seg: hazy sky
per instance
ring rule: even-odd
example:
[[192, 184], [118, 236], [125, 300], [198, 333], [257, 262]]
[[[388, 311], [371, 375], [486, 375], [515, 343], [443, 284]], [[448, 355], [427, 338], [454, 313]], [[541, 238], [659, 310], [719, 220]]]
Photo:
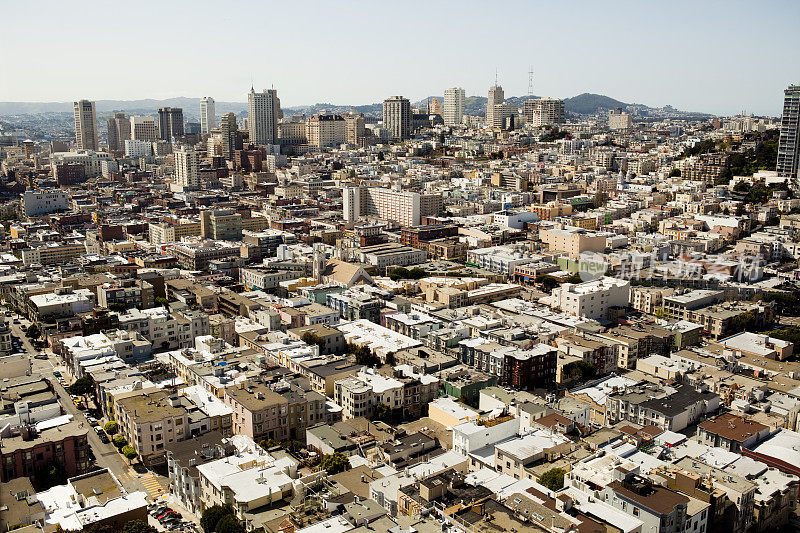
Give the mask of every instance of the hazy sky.
[[252, 79], [257, 90], [274, 85], [284, 106], [318, 103], [367, 104], [398, 94], [417, 100], [455, 86], [463, 86], [468, 95], [485, 95], [497, 72], [507, 95], [527, 94], [529, 66], [535, 70], [534, 95], [567, 97], [590, 91], [630, 102], [725, 114], [742, 111], [774, 115], [781, 113], [782, 91], [790, 83], [800, 83], [800, 1], [585, 1], [511, 2], [485, 1], [321, 1], [243, 2], [218, 0], [109, 2], [5, 1], [0, 6], [0, 101], [57, 101], [211, 96], [220, 101], [245, 101]]

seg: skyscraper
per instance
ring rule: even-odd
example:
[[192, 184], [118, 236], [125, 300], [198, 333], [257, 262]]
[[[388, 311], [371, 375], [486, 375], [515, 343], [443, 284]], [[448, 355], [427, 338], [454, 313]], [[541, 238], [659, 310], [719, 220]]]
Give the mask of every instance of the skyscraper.
[[184, 126], [183, 113], [181, 108], [176, 108], [166, 107], [158, 109], [159, 125], [160, 139], [169, 141], [173, 138], [182, 137], [184, 134]]
[[98, 151], [98, 138], [96, 120], [95, 103], [87, 100], [81, 100], [74, 103], [74, 113], [76, 136], [77, 149], [93, 150]]
[[391, 132], [393, 140], [401, 141], [410, 137], [411, 131], [411, 114], [410, 101], [402, 96], [393, 96], [383, 101], [383, 126]]
[[220, 125], [220, 129], [222, 140], [222, 155], [227, 160], [233, 160], [236, 149], [240, 149], [242, 147], [239, 138], [239, 133], [238, 126], [235, 114], [231, 112], [226, 114], [221, 117]]
[[115, 113], [113, 118], [109, 118], [107, 122], [109, 151], [122, 151], [125, 147], [125, 140], [131, 140], [131, 131], [130, 120], [126, 117], [125, 113]]
[[360, 146], [365, 134], [365, 122], [364, 115], [360, 113], [351, 112], [344, 115], [346, 126], [346, 142], [356, 146]]
[[282, 115], [280, 107], [280, 103], [275, 89], [266, 89], [262, 92], [256, 93], [252, 87], [248, 97], [248, 118], [249, 142], [255, 144], [278, 144], [278, 131], [277, 124]]
[[187, 146], [183, 146], [174, 152], [174, 162], [175, 168], [176, 184], [183, 189], [196, 189], [200, 187], [199, 172], [199, 154], [192, 148]]
[[486, 126], [490, 128], [497, 122], [495, 118], [495, 112], [496, 106], [504, 102], [504, 92], [501, 86], [496, 85], [489, 88], [488, 97], [485, 114], [486, 122]]
[[455, 88], [445, 89], [443, 108], [443, 116], [444, 124], [448, 126], [456, 125], [462, 123], [465, 110], [465, 92], [463, 88]]
[[130, 119], [130, 138], [134, 140], [139, 140], [151, 142], [155, 142], [158, 138], [157, 126], [153, 117], [149, 116], [132, 116]]
[[216, 128], [215, 103], [214, 99], [210, 97], [203, 97], [200, 104], [201, 110], [201, 133], [209, 133], [212, 129]]
[[[790, 85], [784, 92], [785, 96], [780, 131], [776, 169], [779, 176], [787, 177], [797, 181], [798, 175], [798, 167], [800, 163], [800, 85]], [[796, 181], [793, 186], [799, 186]]]

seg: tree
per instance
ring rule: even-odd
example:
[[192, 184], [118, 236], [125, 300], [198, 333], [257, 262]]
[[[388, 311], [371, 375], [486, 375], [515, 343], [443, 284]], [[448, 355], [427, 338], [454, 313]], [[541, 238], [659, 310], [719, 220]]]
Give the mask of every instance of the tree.
[[336, 453], [326, 455], [323, 457], [320, 464], [320, 468], [325, 470], [330, 476], [347, 470], [349, 466], [349, 459], [343, 454], [339, 452], [334, 452]]
[[167, 307], [168, 306], [168, 302], [167, 298], [161, 297], [156, 297], [154, 301], [159, 306], [163, 307]]
[[564, 476], [567, 472], [563, 469], [559, 468], [553, 468], [542, 474], [539, 479], [539, 483], [551, 490], [556, 491], [564, 487]]
[[233, 514], [229, 508], [219, 505], [214, 505], [214, 506], [207, 508], [202, 514], [200, 521], [200, 525], [205, 533], [213, 533], [216, 529], [217, 525], [222, 518]]
[[26, 336], [32, 339], [37, 339], [42, 336], [41, 335], [41, 331], [37, 324], [32, 324], [26, 328]]
[[128, 443], [127, 439], [122, 435], [120, 434], [113, 436], [112, 441], [113, 443], [116, 447], [121, 448], [128, 444]]
[[121, 452], [128, 460], [132, 460], [138, 455], [133, 447], [129, 445], [126, 445], [122, 447]]
[[115, 435], [118, 431], [118, 424], [117, 422], [112, 420], [113, 421], [108, 421], [103, 427], [104, 431], [109, 435]]
[[245, 533], [245, 530], [240, 521], [233, 514], [229, 514], [222, 517], [218, 522], [215, 528], [215, 533]]
[[392, 366], [394, 366], [396, 363], [394, 352], [388, 352], [386, 355], [385, 360], [385, 364]]
[[312, 345], [316, 345], [320, 348], [320, 353], [324, 353], [325, 344], [324, 339], [318, 335], [311, 331], [307, 331], [301, 336], [301, 340], [307, 344]]
[[560, 285], [558, 281], [554, 277], [547, 275], [539, 275], [535, 279], [536, 283], [540, 284], [545, 291], [549, 292]]
[[140, 520], [133, 520], [128, 522], [123, 526], [122, 533], [157, 533], [157, 529], [144, 521]]
[[78, 396], [84, 396], [93, 394], [95, 391], [95, 384], [92, 378], [88, 376], [83, 376], [85, 377], [78, 378], [73, 384], [69, 386], [69, 393]]
[[596, 368], [591, 363], [581, 360], [566, 364], [562, 370], [562, 375], [569, 380], [579, 380], [583, 381], [591, 379], [596, 375]]
[[375, 408], [375, 415], [374, 417], [376, 420], [387, 421], [391, 418], [391, 409], [386, 405], [382, 403], [378, 403]]

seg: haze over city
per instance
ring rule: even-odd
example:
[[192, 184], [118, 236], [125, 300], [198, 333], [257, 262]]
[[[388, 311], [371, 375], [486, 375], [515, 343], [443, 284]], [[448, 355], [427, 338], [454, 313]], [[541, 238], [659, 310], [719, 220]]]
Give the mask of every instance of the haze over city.
[[0, 533], [791, 533], [800, 531], [800, 91], [798, 65], [800, 2], [308, 2], [141, 1], [137, 2], [6, 2], [0, 5]]
[[[257, 89], [277, 87], [286, 106], [308, 105], [320, 102], [347, 105], [371, 104], [393, 94], [403, 94], [414, 100], [441, 93], [444, 87], [463, 86], [467, 95], [483, 95], [497, 76], [509, 96], [527, 95], [529, 67], [534, 67], [534, 95], [564, 98], [587, 92], [607, 95], [621, 101], [726, 115], [743, 111], [774, 116], [781, 114], [777, 89], [798, 80], [796, 53], [800, 48], [800, 4], [788, 1], [746, 2], [702, 2], [682, 1], [654, 4], [644, 9], [640, 2], [523, 2], [405, 2], [401, 4], [380, 2], [159, 2], [147, 0], [132, 6], [103, 2], [17, 2], [4, 4], [0, 62], [0, 101], [63, 101], [81, 97], [123, 100], [214, 94], [217, 100], [242, 101], [252, 82]], [[85, 62], [77, 67], [75, 53]]]

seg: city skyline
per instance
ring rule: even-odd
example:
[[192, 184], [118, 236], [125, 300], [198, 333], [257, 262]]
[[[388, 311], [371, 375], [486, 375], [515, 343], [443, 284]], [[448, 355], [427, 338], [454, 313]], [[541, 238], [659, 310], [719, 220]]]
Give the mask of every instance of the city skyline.
[[[776, 1], [756, 6], [743, 3], [671, 4], [668, 8], [634, 9], [638, 4], [616, 2], [617, 10], [585, 3], [567, 14], [556, 6], [509, 3], [496, 9], [515, 20], [532, 20], [531, 30], [521, 27], [477, 34], [472, 30], [484, 21], [477, 4], [437, 5], [410, 3], [404, 12], [357, 2], [334, 6], [311, 2], [301, 6], [247, 4], [238, 18], [231, 9], [215, 18], [215, 39], [224, 44], [203, 48], [204, 54], [183, 53], [179, 61], [152, 61], [137, 69], [114, 69], [115, 62], [135, 50], [138, 58], [158, 57], [159, 42], [140, 41], [128, 47], [118, 33], [141, 26], [157, 31], [174, 19], [183, 23], [169, 26], [176, 43], [202, 43], [197, 30], [210, 11], [201, 2], [158, 5], [159, 18], [149, 18], [148, 1], [139, 10], [122, 15], [107, 7], [90, 32], [74, 33], [70, 21], [79, 15], [67, 6], [47, 2], [47, 17], [41, 17], [42, 6], [9, 5], [4, 9], [12, 22], [0, 38], [6, 52], [0, 60], [2, 70], [18, 73], [0, 82], [0, 101], [55, 102], [74, 100], [129, 100], [210, 94], [217, 101], [243, 101], [249, 87], [277, 89], [286, 108], [325, 102], [335, 105], [360, 105], [380, 102], [392, 95], [403, 95], [413, 102], [456, 86], [464, 88], [467, 95], [485, 95], [496, 76], [508, 95], [526, 95], [529, 67], [534, 67], [534, 95], [563, 98], [587, 92], [606, 95], [625, 102], [727, 115], [742, 112], [778, 116], [781, 111], [781, 90], [798, 79], [787, 69], [800, 42], [792, 24], [800, 18], [800, 5]], [[68, 41], [74, 47], [92, 50], [93, 65], [75, 77], [72, 63], [49, 57], [53, 42]], [[269, 26], [269, 39], [259, 37], [265, 18], [282, 21], [309, 12], [297, 24], [283, 23]], [[381, 41], [401, 34], [418, 36], [390, 46]], [[15, 51], [48, 60], [20, 64]], [[215, 63], [228, 65], [224, 76], [213, 76]], [[281, 42], [292, 42], [292, 53], [281, 53]], [[301, 23], [304, 39], [290, 41]], [[336, 45], [332, 50], [327, 42], [333, 34]]]

